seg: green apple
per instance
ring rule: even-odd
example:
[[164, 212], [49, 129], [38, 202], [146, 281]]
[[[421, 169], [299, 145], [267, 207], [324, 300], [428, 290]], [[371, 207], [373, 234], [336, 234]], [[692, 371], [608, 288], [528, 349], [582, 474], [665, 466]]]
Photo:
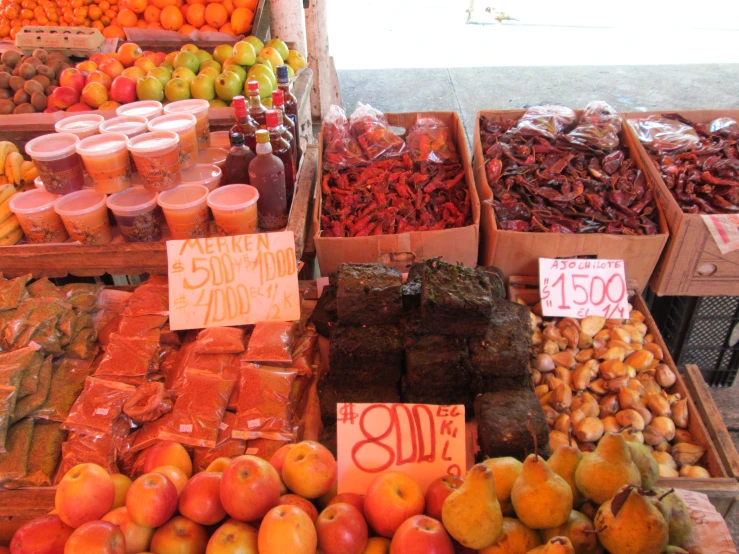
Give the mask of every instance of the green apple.
[[163, 87], [168, 83], [172, 76], [172, 72], [168, 68], [164, 67], [159, 67], [149, 70], [146, 76], [151, 76], [159, 80]]
[[156, 100], [161, 102], [164, 98], [163, 85], [156, 77], [149, 75], [137, 82], [136, 89], [137, 96], [139, 100]]
[[275, 48], [269, 47], [265, 47], [260, 51], [259, 56], [270, 61], [273, 67], [273, 71], [277, 66], [284, 64], [284, 60], [280, 54]]
[[283, 60], [287, 58], [289, 53], [288, 47], [285, 42], [282, 41], [278, 38], [272, 38], [267, 42], [265, 46], [273, 48], [277, 50]]
[[287, 67], [288, 78], [290, 79], [294, 77], [295, 77], [295, 72], [291, 66], [289, 65], [285, 66]]
[[265, 46], [263, 42], [255, 36], [251, 35], [250, 35], [244, 38], [244, 42], [249, 42], [254, 48], [255, 52], [260, 52], [264, 47]]
[[250, 66], [254, 64], [256, 60], [256, 52], [254, 49], [253, 45], [245, 41], [235, 43], [234, 47], [232, 59], [241, 66]]
[[168, 82], [164, 89], [164, 92], [167, 100], [172, 101], [185, 100], [191, 98], [189, 82], [182, 78], [174, 78]]
[[192, 97], [197, 99], [212, 100], [215, 98], [215, 80], [206, 75], [198, 75], [190, 84], [190, 90]]
[[307, 63], [305, 58], [302, 53], [295, 50], [290, 50], [288, 55], [285, 60], [288, 66], [296, 72], [305, 67], [306, 67]]
[[182, 79], [186, 81], [189, 85], [196, 76], [191, 70], [183, 66], [174, 70], [174, 71], [171, 75], [172, 79]]
[[[271, 98], [272, 93], [273, 89], [273, 84], [267, 76], [263, 74], [258, 74], [253, 76], [250, 76], [249, 80], [256, 80], [259, 84], [259, 89], [261, 99], [267, 98]], [[244, 95], [248, 97], [248, 87], [245, 83], [244, 88]]]
[[179, 51], [174, 51], [170, 53], [165, 57], [165, 62], [169, 62], [174, 68], [174, 61], [175, 57], [179, 54]]
[[165, 61], [160, 64], [159, 67], [163, 67], [169, 69], [171, 73], [175, 69], [172, 63]]
[[257, 57], [254, 65], [259, 64], [264, 65], [268, 67], [273, 75], [276, 75], [276, 68], [272, 63], [271, 61], [265, 58], [261, 57]]
[[208, 52], [204, 50], [198, 50], [197, 52], [193, 52], [198, 59], [201, 64], [205, 61], [213, 60], [213, 56]]
[[185, 52], [189, 52], [194, 53], [199, 51], [199, 48], [194, 44], [189, 43], [191, 44], [186, 44], [181, 47], [180, 51]]
[[232, 100], [236, 96], [240, 94], [242, 89], [243, 84], [238, 75], [231, 71], [227, 71], [218, 76], [215, 82], [215, 90], [217, 95], [221, 100], [228, 101]]
[[233, 46], [228, 44], [223, 44], [218, 46], [214, 49], [213, 56], [214, 60], [221, 64], [226, 60], [233, 56]]
[[273, 88], [277, 86], [277, 80], [274, 73], [272, 71], [266, 64], [256, 64], [250, 68], [247, 74], [247, 80], [257, 80], [256, 77], [258, 75], [264, 75], [269, 79], [272, 84]]
[[173, 64], [176, 70], [181, 67], [186, 67], [196, 74], [199, 70], [200, 62], [195, 54], [188, 51], [184, 51], [177, 54]]
[[237, 74], [241, 80], [242, 84], [246, 81], [247, 73], [245, 69], [239, 65], [230, 65], [228, 68], [224, 69], [224, 72], [233, 72]]
[[227, 104], [222, 100], [219, 99], [209, 100], [210, 107], [216, 108], [217, 107], [228, 107], [228, 104]]
[[220, 63], [214, 60], [208, 60], [201, 62], [200, 67], [201, 71], [206, 68], [212, 68], [216, 70], [219, 75], [222, 71], [222, 67]]
[[202, 69], [201, 69], [198, 75], [206, 75], [215, 81], [215, 79], [223, 72], [219, 71], [218, 72], [215, 68], [210, 67]]

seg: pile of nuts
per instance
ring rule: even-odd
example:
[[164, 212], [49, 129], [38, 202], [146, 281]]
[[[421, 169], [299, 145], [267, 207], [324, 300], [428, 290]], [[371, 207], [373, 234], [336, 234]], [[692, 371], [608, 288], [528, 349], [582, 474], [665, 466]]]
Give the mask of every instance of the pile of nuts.
[[669, 390], [677, 380], [676, 374], [663, 362], [664, 354], [645, 324], [645, 314], [632, 309], [627, 320], [612, 320], [596, 316], [589, 316], [579, 320], [570, 318], [544, 320], [534, 313], [540, 305], [532, 307], [531, 321], [535, 354], [532, 358], [531, 371], [536, 393], [544, 410], [550, 429], [550, 445], [552, 450], [561, 444], [576, 443], [583, 452], [591, 452], [605, 433], [620, 432], [626, 439], [648, 445], [658, 463], [661, 477], [710, 478], [709, 472], [698, 464], [705, 451], [688, 431], [689, 421], [688, 401], [678, 393], [670, 394]]

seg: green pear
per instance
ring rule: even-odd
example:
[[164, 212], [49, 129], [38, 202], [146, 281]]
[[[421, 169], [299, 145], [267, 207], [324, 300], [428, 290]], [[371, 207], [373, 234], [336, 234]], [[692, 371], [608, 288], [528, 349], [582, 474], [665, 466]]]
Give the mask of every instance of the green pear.
[[666, 519], [669, 527], [669, 544], [679, 547], [684, 546], [691, 535], [693, 530], [693, 522], [691, 518], [689, 509], [685, 503], [679, 495], [666, 489], [656, 487], [653, 491], [659, 495], [663, 510], [667, 515]]
[[627, 442], [622, 435], [615, 433], [610, 433], [601, 438], [595, 450], [578, 464], [575, 475], [576, 486], [585, 497], [597, 504], [602, 504], [612, 498], [617, 491], [627, 485], [641, 486], [641, 476], [639, 470], [633, 461]]
[[514, 509], [520, 520], [527, 526], [533, 529], [546, 529], [558, 526], [566, 522], [573, 507], [573, 500], [572, 491], [569, 484], [552, 470], [544, 459], [535, 454], [530, 454], [524, 462], [521, 474], [514, 484], [511, 493], [511, 498]]
[[572, 544], [568, 538], [559, 536], [551, 539], [543, 545], [532, 550], [527, 554], [576, 554]]
[[505, 517], [503, 519], [503, 529], [501, 534], [493, 544], [481, 550], [478, 554], [526, 554], [533, 549], [541, 545], [541, 540], [537, 532], [523, 525], [518, 519]]
[[451, 536], [464, 546], [477, 550], [488, 547], [496, 541], [502, 532], [502, 513], [495, 492], [494, 478], [492, 470], [483, 464], [476, 464], [468, 473], [462, 485], [448, 496], [442, 507], [442, 519], [444, 526]]
[[584, 503], [585, 498], [580, 492], [575, 483], [575, 473], [577, 468], [583, 457], [582, 453], [578, 447], [563, 444], [558, 446], [547, 462], [551, 469], [565, 480], [570, 485], [573, 495], [573, 506], [577, 507]]
[[619, 490], [615, 496], [601, 505], [594, 522], [598, 531], [597, 535], [601, 543], [609, 552], [621, 554], [662, 554], [668, 544], [668, 525], [659, 509], [653, 504], [643, 492], [632, 486], [626, 486]]
[[541, 531], [542, 538], [546, 541], [558, 536], [563, 536], [569, 538], [576, 554], [603, 554], [603, 548], [598, 542], [594, 529], [592, 520], [580, 512], [573, 510], [565, 524], [551, 529], [546, 529]]
[[652, 455], [650, 450], [644, 445], [639, 443], [626, 441], [630, 451], [632, 460], [637, 467], [641, 476], [641, 488], [647, 491], [652, 490], [659, 476], [659, 467], [657, 461]]
[[524, 465], [518, 460], [512, 457], [488, 458], [483, 463], [493, 471], [494, 477], [496, 496], [500, 504], [503, 515], [511, 516], [515, 516], [511, 500], [511, 490], [515, 481], [520, 475]]

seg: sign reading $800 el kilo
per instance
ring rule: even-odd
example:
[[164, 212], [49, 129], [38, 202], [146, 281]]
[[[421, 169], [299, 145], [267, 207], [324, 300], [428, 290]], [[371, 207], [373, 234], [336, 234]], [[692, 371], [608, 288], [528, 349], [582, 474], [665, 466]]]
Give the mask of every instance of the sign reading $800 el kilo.
[[293, 232], [278, 232], [266, 234], [257, 234], [167, 241], [169, 285], [169, 308], [170, 326], [173, 331], [208, 327], [241, 325], [270, 320], [292, 321], [300, 319], [300, 305]]

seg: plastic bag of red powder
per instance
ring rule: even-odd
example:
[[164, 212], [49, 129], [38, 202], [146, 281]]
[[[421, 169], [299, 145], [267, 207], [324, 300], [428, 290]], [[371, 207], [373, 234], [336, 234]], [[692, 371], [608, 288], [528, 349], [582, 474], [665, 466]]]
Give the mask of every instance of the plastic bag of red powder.
[[247, 441], [245, 454], [256, 456], [265, 460], [268, 461], [272, 458], [273, 454], [283, 446], [291, 442], [287, 440], [255, 439]]
[[239, 328], [227, 327], [216, 327], [204, 329], [198, 334], [195, 346], [195, 352], [202, 354], [238, 354], [244, 352], [243, 330]]
[[227, 411], [225, 413], [223, 421], [219, 424], [219, 429], [216, 446], [212, 448], [194, 448], [193, 453], [193, 465], [196, 472], [203, 471], [216, 459], [222, 457], [233, 458], [244, 454], [246, 449], [246, 441], [231, 436], [236, 423], [237, 418], [235, 414]]
[[94, 374], [97, 377], [105, 379], [118, 381], [133, 385], [142, 384], [148, 374], [157, 370], [159, 362], [159, 339], [160, 333], [159, 329], [151, 329], [139, 336], [127, 335], [119, 332], [111, 335], [107, 349]]
[[121, 436], [126, 436], [128, 432], [119, 431], [131, 426], [127, 417], [121, 413], [125, 402], [135, 391], [135, 387], [121, 383], [99, 379], [94, 377], [87, 377], [84, 388], [61, 427], [65, 430], [100, 438], [114, 432]]
[[102, 467], [111, 473], [118, 473], [118, 468], [116, 464], [116, 441], [112, 435], [100, 437], [87, 436], [74, 433], [69, 435], [69, 439], [62, 444], [62, 456], [54, 482], [56, 486], [67, 472], [78, 464], [87, 463], [93, 463]]
[[249, 362], [276, 363], [292, 362], [292, 347], [300, 330], [298, 324], [293, 322], [264, 321], [256, 324], [248, 344], [246, 352], [242, 359]]
[[168, 285], [152, 278], [150, 278], [147, 282], [136, 288], [121, 314], [123, 316], [133, 317], [147, 315], [168, 315], [169, 311], [169, 304]]
[[269, 368], [250, 363], [243, 363], [242, 369], [236, 427], [233, 432], [234, 437], [245, 439], [267, 438], [274, 440], [293, 440], [293, 428], [292, 417], [294, 412], [291, 395], [298, 372], [280, 370], [276, 368]]
[[189, 370], [186, 374], [182, 393], [176, 401], [172, 412], [172, 416], [168, 423], [162, 430], [159, 436], [160, 440], [172, 440], [190, 446], [212, 448], [216, 446], [220, 423], [222, 422], [228, 401], [236, 382], [211, 373], [195, 370]]
[[172, 412], [168, 412], [157, 420], [145, 423], [142, 427], [132, 433], [122, 441], [119, 452], [122, 454], [134, 454], [150, 447], [160, 442], [159, 435], [162, 430], [167, 426], [172, 418]]

